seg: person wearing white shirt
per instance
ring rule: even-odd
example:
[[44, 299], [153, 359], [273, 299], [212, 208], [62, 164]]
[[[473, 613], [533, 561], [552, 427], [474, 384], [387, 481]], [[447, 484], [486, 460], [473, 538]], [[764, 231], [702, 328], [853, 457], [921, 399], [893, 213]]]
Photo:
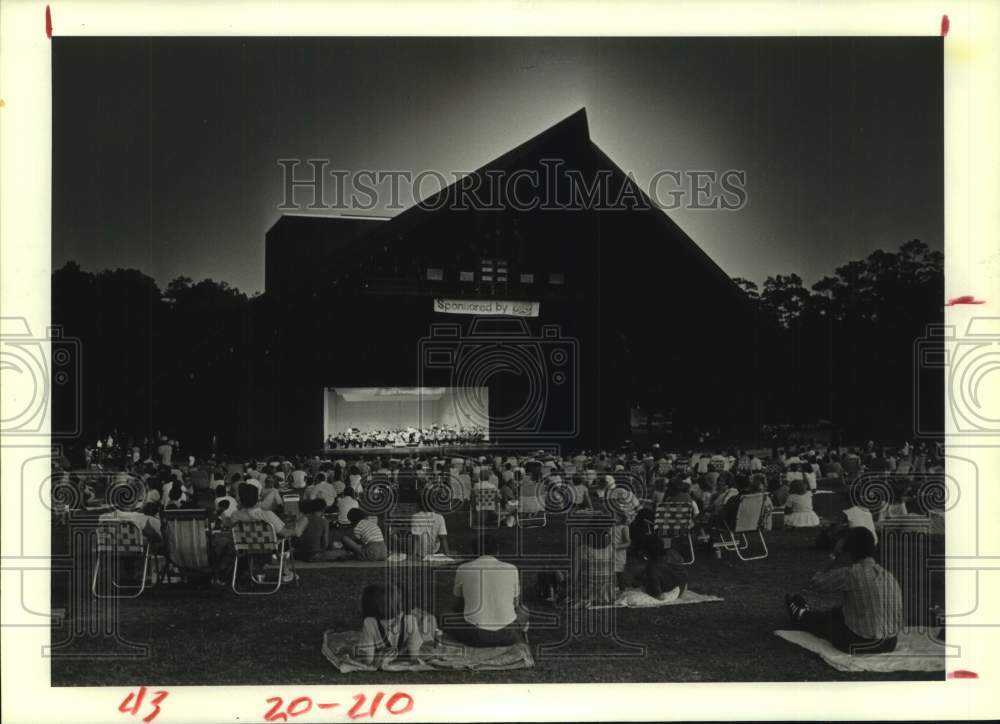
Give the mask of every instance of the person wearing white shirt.
[[343, 526], [347, 526], [351, 524], [348, 515], [349, 511], [360, 507], [359, 503], [355, 497], [352, 489], [347, 489], [336, 499], [337, 519], [338, 525]]
[[483, 536], [483, 554], [474, 560], [460, 565], [456, 571], [453, 593], [455, 600], [454, 612], [443, 617], [441, 627], [459, 641], [473, 647], [505, 646], [525, 642], [529, 616], [520, 603], [521, 592], [518, 567], [498, 559], [498, 542], [496, 536]]
[[445, 519], [441, 514], [428, 509], [429, 505], [425, 498], [421, 498], [422, 511], [412, 514], [410, 522], [413, 556], [418, 559], [440, 552], [445, 555], [450, 555]]

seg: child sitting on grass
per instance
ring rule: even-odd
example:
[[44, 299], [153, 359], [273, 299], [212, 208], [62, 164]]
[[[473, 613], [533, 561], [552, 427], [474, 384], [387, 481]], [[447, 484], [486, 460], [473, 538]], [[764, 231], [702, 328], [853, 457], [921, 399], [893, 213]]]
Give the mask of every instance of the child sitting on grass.
[[365, 587], [362, 592], [361, 602], [362, 628], [355, 651], [355, 658], [367, 664], [380, 664], [384, 659], [397, 660], [401, 658], [415, 659], [424, 641], [415, 615], [404, 613], [400, 591], [395, 585], [373, 584]]
[[816, 527], [820, 525], [819, 518], [813, 509], [813, 497], [811, 492], [807, 490], [804, 480], [794, 480], [791, 484], [791, 493], [786, 500], [786, 512], [785, 525], [791, 527]]
[[370, 517], [359, 508], [349, 510], [347, 515], [350, 522], [354, 527], [352, 533], [343, 537], [342, 542], [344, 548], [340, 557], [345, 553], [363, 561], [386, 561], [388, 553], [384, 537], [375, 517]]

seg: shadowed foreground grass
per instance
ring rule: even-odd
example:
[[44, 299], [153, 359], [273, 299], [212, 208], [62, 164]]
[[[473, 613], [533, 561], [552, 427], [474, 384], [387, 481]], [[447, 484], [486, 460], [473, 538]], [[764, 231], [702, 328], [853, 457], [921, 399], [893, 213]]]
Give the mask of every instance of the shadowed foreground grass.
[[[320, 650], [324, 629], [345, 630], [359, 628], [359, 596], [364, 585], [386, 579], [384, 569], [342, 569], [300, 570], [301, 583], [267, 597], [237, 597], [228, 589], [184, 584], [151, 588], [140, 599], [117, 602], [117, 611], [99, 607], [87, 592], [75, 605], [67, 600], [68, 576], [57, 574], [53, 580], [53, 608], [66, 608], [66, 619], [52, 629], [53, 645], [70, 637], [69, 644], [52, 655], [52, 685], [217, 685], [283, 683], [516, 683], [878, 680], [942, 679], [942, 673], [857, 674], [835, 671], [817, 657], [774, 636], [772, 630], [789, 627], [782, 603], [783, 594], [801, 587], [826, 556], [813, 547], [815, 530], [785, 530], [767, 535], [770, 558], [743, 563], [730, 553], [717, 561], [710, 550], [699, 549], [697, 562], [689, 568], [690, 588], [700, 593], [720, 595], [725, 601], [642, 610], [629, 609], [605, 610], [593, 622], [597, 629], [612, 633], [566, 639], [565, 612], [528, 599], [533, 613], [531, 638], [536, 664], [531, 670], [492, 672], [359, 673], [341, 676], [323, 657]], [[537, 569], [554, 567], [565, 548], [563, 519], [552, 517], [547, 527], [521, 531], [505, 529], [499, 533], [505, 557], [523, 567], [523, 588], [529, 596]], [[146, 647], [143, 655], [121, 656], [129, 650], [109, 636], [79, 635], [106, 615], [116, 615], [121, 640]], [[447, 517], [454, 548], [461, 552], [474, 549], [464, 513]], [[438, 613], [448, 604], [454, 567], [434, 570], [432, 585]], [[67, 550], [66, 528], [54, 528], [53, 551]], [[89, 569], [88, 561], [80, 561], [81, 570]], [[543, 644], [561, 644], [541, 651]]]

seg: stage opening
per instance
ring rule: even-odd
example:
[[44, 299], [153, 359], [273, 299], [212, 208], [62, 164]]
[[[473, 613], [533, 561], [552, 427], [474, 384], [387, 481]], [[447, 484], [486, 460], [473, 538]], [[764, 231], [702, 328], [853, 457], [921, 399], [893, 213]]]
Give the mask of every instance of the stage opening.
[[326, 448], [384, 447], [388, 448], [413, 447], [485, 443], [489, 441], [490, 425], [489, 388], [484, 387], [329, 387], [324, 389], [324, 439]]

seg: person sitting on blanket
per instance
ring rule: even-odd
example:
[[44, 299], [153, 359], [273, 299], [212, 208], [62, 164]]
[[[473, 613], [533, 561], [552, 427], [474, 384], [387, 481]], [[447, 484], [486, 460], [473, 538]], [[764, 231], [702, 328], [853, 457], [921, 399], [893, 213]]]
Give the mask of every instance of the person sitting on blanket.
[[370, 584], [363, 589], [361, 599], [362, 628], [354, 654], [355, 658], [366, 664], [372, 664], [376, 658], [391, 655], [397, 661], [401, 658], [415, 659], [424, 641], [416, 617], [404, 612], [399, 588], [392, 584]]
[[330, 550], [329, 524], [323, 513], [325, 506], [324, 502], [320, 497], [301, 501], [299, 508], [301, 514], [305, 516], [307, 522], [301, 534], [293, 540], [295, 558], [300, 561], [309, 562], [337, 560], [342, 557], [341, 551]]
[[814, 575], [807, 588], [821, 594], [841, 594], [843, 604], [827, 611], [813, 611], [802, 596], [785, 594], [785, 605], [794, 623], [801, 629], [828, 640], [839, 650], [853, 654], [885, 653], [895, 650], [902, 625], [902, 595], [900, 586], [892, 574], [876, 563], [873, 557], [876, 543], [871, 531], [864, 527], [856, 527], [848, 530], [843, 542], [841, 555], [831, 554], [828, 564]]
[[687, 588], [687, 573], [679, 553], [674, 548], [666, 548], [663, 540], [657, 536], [646, 536], [637, 549], [637, 555], [629, 559], [624, 578], [625, 587], [640, 587], [650, 596], [658, 598], [677, 589], [679, 598]]
[[344, 536], [341, 541], [344, 547], [337, 557], [341, 559], [351, 554], [360, 561], [386, 561], [388, 553], [384, 536], [377, 522], [377, 518], [368, 516], [361, 508], [353, 508], [347, 514], [348, 520], [354, 527], [352, 533]]
[[521, 606], [521, 591], [518, 568], [498, 559], [499, 551], [498, 538], [492, 534], [481, 537], [482, 554], [476, 559], [460, 565], [456, 571], [453, 593], [455, 599], [451, 613], [442, 618], [441, 628], [457, 640], [473, 647], [505, 646], [525, 642], [528, 625], [528, 612]]

